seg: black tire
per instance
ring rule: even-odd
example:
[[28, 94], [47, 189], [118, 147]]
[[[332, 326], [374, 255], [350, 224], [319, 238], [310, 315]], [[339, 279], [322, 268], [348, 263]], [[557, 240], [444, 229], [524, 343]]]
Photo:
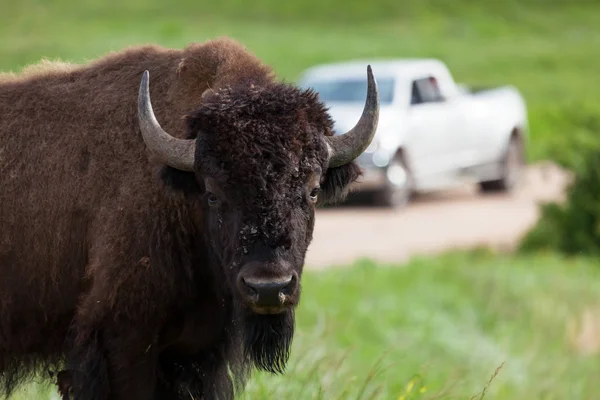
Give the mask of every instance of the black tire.
[[401, 155], [397, 155], [390, 163], [386, 169], [386, 176], [390, 175], [394, 176], [394, 170], [398, 176], [398, 180], [394, 180], [399, 184], [395, 184], [393, 178], [392, 180], [388, 178], [386, 186], [377, 193], [377, 203], [385, 207], [396, 209], [401, 209], [407, 206], [412, 198], [413, 190], [413, 177], [405, 161]]
[[480, 192], [512, 192], [518, 184], [522, 168], [524, 164], [523, 159], [523, 150], [521, 140], [516, 137], [512, 137], [508, 145], [507, 150], [502, 161], [503, 165], [502, 166], [503, 170], [501, 179], [496, 180], [479, 182]]

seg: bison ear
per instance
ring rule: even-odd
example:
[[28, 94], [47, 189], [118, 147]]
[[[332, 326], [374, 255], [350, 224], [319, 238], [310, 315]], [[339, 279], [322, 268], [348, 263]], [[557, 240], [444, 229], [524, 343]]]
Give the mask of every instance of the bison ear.
[[362, 171], [355, 162], [353, 162], [337, 167], [328, 169], [323, 180], [319, 197], [319, 205], [332, 204], [344, 201], [348, 194], [350, 184], [357, 180], [362, 175]]

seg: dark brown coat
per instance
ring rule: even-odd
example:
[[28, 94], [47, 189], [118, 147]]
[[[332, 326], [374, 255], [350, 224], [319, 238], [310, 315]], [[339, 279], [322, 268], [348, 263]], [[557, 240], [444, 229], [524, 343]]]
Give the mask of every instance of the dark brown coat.
[[[321, 182], [321, 202], [343, 198], [348, 185], [359, 176], [354, 163], [327, 170], [326, 151], [319, 137], [331, 134], [331, 121], [314, 93], [276, 82], [272, 71], [233, 40], [217, 39], [176, 51], [147, 45], [115, 53], [83, 66], [45, 64], [19, 76], [0, 76], [0, 389], [6, 393], [41, 368], [58, 368], [66, 364], [73, 373], [75, 399], [147, 399], [232, 398], [235, 384], [242, 386], [252, 365], [273, 372], [283, 371], [293, 332], [293, 309], [281, 315], [254, 315], [236, 295], [234, 266], [259, 262], [269, 266], [261, 272], [267, 277], [284, 263], [300, 278], [305, 251], [312, 237], [315, 206], [302, 201], [307, 185]], [[148, 154], [137, 123], [137, 95], [142, 71], [150, 70], [153, 108], [164, 130], [178, 137], [202, 137], [205, 146], [197, 152], [199, 173], [187, 173], [160, 165]], [[222, 197], [217, 208], [205, 184], [208, 175]], [[273, 338], [263, 334], [274, 329], [282, 334]], [[227, 376], [227, 365], [233, 369], [234, 380]], [[299, 292], [291, 303], [297, 305]]]

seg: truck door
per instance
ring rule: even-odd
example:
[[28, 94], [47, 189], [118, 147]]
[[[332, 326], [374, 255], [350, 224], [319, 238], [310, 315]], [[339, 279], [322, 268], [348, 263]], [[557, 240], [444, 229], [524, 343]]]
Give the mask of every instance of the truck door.
[[435, 76], [426, 76], [412, 81], [410, 103], [407, 118], [408, 127], [405, 145], [415, 177], [424, 185], [429, 178], [440, 177], [453, 169], [453, 159], [452, 155], [458, 148], [457, 138], [452, 134], [457, 122], [440, 91]]

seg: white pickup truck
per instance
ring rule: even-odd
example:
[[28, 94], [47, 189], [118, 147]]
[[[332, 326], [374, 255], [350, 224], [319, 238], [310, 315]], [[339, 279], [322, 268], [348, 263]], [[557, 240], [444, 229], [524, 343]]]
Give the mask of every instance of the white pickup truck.
[[356, 189], [375, 190], [381, 202], [388, 206], [399, 207], [406, 205], [413, 193], [444, 189], [469, 181], [478, 183], [481, 191], [510, 191], [518, 181], [520, 170], [525, 162], [525, 149], [528, 133], [528, 123], [526, 105], [518, 90], [511, 86], [480, 90], [470, 90], [461, 85], [457, 85], [445, 64], [436, 59], [402, 59], [398, 60], [361, 60], [315, 66], [305, 71], [298, 82], [300, 86], [314, 89], [328, 107], [337, 132], [344, 132], [354, 126], [361, 114], [366, 96], [366, 65], [370, 64], [378, 84], [381, 104], [378, 130], [371, 145], [357, 161], [365, 173]]

